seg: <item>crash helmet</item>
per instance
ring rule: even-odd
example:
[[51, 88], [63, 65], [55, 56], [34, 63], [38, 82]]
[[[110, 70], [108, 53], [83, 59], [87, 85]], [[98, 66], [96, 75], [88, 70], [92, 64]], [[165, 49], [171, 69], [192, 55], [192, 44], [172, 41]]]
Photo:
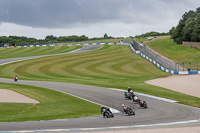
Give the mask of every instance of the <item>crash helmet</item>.
[[124, 107], [124, 104], [122, 104], [122, 107]]
[[130, 93], [133, 93], [133, 90], [130, 90]]
[[131, 89], [129, 86], [128, 89]]
[[104, 105], [101, 105], [101, 109], [103, 106]]

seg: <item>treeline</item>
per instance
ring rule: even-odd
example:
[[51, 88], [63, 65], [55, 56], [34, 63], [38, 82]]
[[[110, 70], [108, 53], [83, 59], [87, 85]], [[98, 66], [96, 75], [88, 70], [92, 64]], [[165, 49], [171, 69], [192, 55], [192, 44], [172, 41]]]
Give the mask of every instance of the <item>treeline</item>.
[[134, 36], [137, 38], [140, 38], [154, 36], [160, 36], [169, 35], [169, 33], [163, 33], [165, 32], [161, 33], [157, 32], [153, 31], [152, 32], [148, 32], [144, 34]]
[[172, 29], [170, 31], [171, 36], [174, 41], [175, 42], [179, 44], [181, 44], [183, 40], [184, 41], [189, 41], [196, 42], [200, 42], [200, 7], [195, 10], [197, 11], [194, 11], [190, 10], [190, 11], [185, 13], [180, 20], [177, 26], [176, 27], [172, 27]]
[[51, 35], [52, 36], [46, 36], [45, 40], [47, 41], [62, 42], [77, 42], [89, 40], [89, 38], [88, 37], [84, 35], [80, 36], [75, 35], [71, 36], [64, 36], [58, 37], [58, 38]]
[[5, 44], [9, 44], [13, 46], [16, 44], [22, 44], [20, 43], [27, 44], [29, 42], [41, 41], [42, 40], [38, 40], [34, 38], [21, 37], [17, 36], [11, 36], [7, 37], [5, 36], [0, 36], [0, 44], [1, 46]]
[[69, 36], [62, 36], [58, 37], [51, 35], [46, 36], [45, 39], [41, 39], [29, 38], [22, 36], [7, 36], [9, 37], [4, 36], [0, 36], [0, 45], [1, 47], [5, 45], [3, 44], [9, 44], [11, 46], [24, 45], [41, 44], [55, 43], [66, 42], [79, 42], [86, 41], [97, 40], [110, 39], [114, 39], [114, 37], [109, 36], [105, 33], [103, 37], [99, 37], [89, 38], [87, 36], [83, 35], [79, 36], [75, 35]]

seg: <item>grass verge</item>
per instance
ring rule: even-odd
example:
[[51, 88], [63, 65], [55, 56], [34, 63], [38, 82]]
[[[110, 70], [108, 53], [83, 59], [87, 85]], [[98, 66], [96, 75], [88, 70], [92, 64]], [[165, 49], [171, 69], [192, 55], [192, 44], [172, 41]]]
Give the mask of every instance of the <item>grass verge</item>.
[[200, 64], [200, 50], [196, 48], [192, 48], [183, 46], [184, 45], [179, 45], [173, 42], [173, 39], [170, 38], [170, 36], [166, 36], [166, 37], [161, 38], [151, 41], [150, 41], [146, 43], [147, 45], [163, 55], [181, 64], [182, 62], [189, 63], [189, 62], [194, 63], [199, 62]]
[[10, 58], [25, 57], [31, 56], [46, 55], [53, 54], [64, 53], [75, 50], [76, 49], [78, 49], [82, 47], [83, 46], [47, 46], [45, 47], [31, 47], [15, 48], [0, 48], [0, 59], [6, 59]]
[[134, 40], [139, 43], [143, 42], [148, 40], [147, 37], [143, 37], [145, 38], [135, 38]]
[[121, 45], [114, 45], [112, 46], [105, 46], [101, 49], [84, 53], [65, 55], [61, 55], [52, 57], [48, 57], [37, 59], [30, 60], [4, 65], [0, 67], [0, 76], [7, 78], [13, 78], [13, 76], [17, 74], [19, 77], [19, 79], [30, 80], [53, 81], [56, 82], [67, 82], [84, 84], [104, 87], [113, 88], [127, 89], [128, 86], [132, 87], [135, 91], [143, 93], [166, 98], [178, 101], [183, 104], [189, 105], [191, 106], [200, 107], [200, 98], [194, 97], [180, 93], [166, 89], [158, 87], [145, 84], [144, 81], [171, 75], [162, 71], [151, 63], [142, 58], [138, 55], [132, 53], [131, 49], [127, 46]]
[[23, 85], [14, 84], [0, 83], [1, 88], [6, 89], [12, 90], [29, 97], [37, 100], [41, 102], [38, 104], [13, 103], [0, 103], [0, 122], [22, 121], [31, 121], [44, 120], [59, 119], [72, 118], [90, 116], [95, 115], [99, 115], [100, 106], [83, 100], [69, 95], [64, 93], [45, 88]]

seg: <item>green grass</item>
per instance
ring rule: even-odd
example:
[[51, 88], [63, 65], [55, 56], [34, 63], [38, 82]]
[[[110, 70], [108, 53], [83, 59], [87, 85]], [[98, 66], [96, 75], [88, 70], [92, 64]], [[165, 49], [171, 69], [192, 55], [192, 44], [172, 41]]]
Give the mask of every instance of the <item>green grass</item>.
[[18, 75], [19, 79], [32, 80], [38, 80], [60, 82], [67, 82], [84, 84], [104, 87], [113, 88], [127, 89], [128, 86], [132, 87], [135, 91], [147, 94], [163, 97], [178, 101], [183, 104], [200, 107], [200, 98], [193, 97], [191, 96], [176, 92], [166, 89], [145, 84], [144, 81], [162, 77], [169, 76], [170, 74], [164, 72], [151, 63], [142, 58], [138, 55], [132, 53], [132, 52], [128, 46], [120, 45], [114, 45], [112, 46], [105, 46], [101, 49], [94, 51], [83, 53], [66, 55], [62, 55], [51, 57], [47, 57], [43, 58], [24, 61], [5, 65], [0, 67], [0, 76], [7, 78], [13, 78], [14, 75]]
[[191, 62], [192, 63], [200, 62], [200, 50], [196, 48], [192, 48], [183, 46], [184, 45], [179, 45], [173, 42], [173, 39], [170, 39], [170, 36], [169, 36], [162, 38], [151, 41], [146, 43], [147, 45], [155, 50], [160, 53], [167, 57], [168, 57], [173, 60], [181, 64], [182, 62], [187, 63]]
[[19, 48], [0, 48], [0, 59], [4, 59], [20, 57], [26, 57], [30, 56], [47, 55], [52, 54], [63, 53], [67, 52], [83, 47], [81, 46], [47, 46], [45, 47], [35, 47]]
[[21, 121], [30, 121], [43, 120], [60, 119], [71, 118], [89, 116], [95, 115], [99, 115], [100, 106], [83, 100], [60, 92], [45, 88], [31, 86], [14, 84], [0, 83], [0, 88], [12, 90], [39, 101], [41, 103], [37, 104], [13, 103], [0, 103], [0, 122]]
[[134, 39], [135, 41], [140, 43], [148, 40], [147, 37], [143, 37], [145, 38], [136, 38]]

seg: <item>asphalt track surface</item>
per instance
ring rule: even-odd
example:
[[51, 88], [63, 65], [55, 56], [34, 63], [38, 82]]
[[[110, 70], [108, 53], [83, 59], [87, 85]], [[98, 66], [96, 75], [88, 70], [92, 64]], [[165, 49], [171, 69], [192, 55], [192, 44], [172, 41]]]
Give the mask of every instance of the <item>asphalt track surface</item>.
[[[138, 96], [143, 100], [147, 101], [148, 109], [144, 109], [140, 108], [138, 104], [134, 103], [130, 100], [125, 100], [123, 93], [120, 91], [115, 90], [101, 87], [91, 86], [78, 84], [64, 83], [53, 82], [37, 81], [32, 81], [20, 80], [16, 83], [13, 80], [9, 79], [0, 78], [0, 82], [20, 84], [30, 85], [35, 86], [43, 87], [59, 91], [77, 96], [91, 101], [111, 107], [118, 110], [122, 112], [121, 104], [125, 104], [128, 105], [135, 110], [136, 116], [128, 116], [124, 113], [116, 114], [114, 118], [109, 118], [109, 119], [98, 116], [99, 117], [95, 117], [72, 119], [58, 120], [40, 121], [18, 122], [0, 122], [0, 131], [14, 131], [35, 130], [58, 129], [67, 129], [90, 128], [115, 127], [120, 126], [131, 126], [152, 124], [167, 123], [184, 121], [195, 120], [200, 120], [200, 109], [198, 108], [182, 105], [177, 103], [173, 103], [159, 100], [143, 96]], [[76, 53], [88, 51], [97, 49], [102, 46], [87, 46], [79, 50], [75, 51]], [[196, 123], [180, 124], [175, 124], [172, 126], [200, 126], [200, 122], [194, 122]], [[14, 60], [12, 59], [0, 60], [0, 64], [12, 61], [19, 60], [25, 58], [15, 58]], [[37, 58], [36, 56], [33, 58]]]

